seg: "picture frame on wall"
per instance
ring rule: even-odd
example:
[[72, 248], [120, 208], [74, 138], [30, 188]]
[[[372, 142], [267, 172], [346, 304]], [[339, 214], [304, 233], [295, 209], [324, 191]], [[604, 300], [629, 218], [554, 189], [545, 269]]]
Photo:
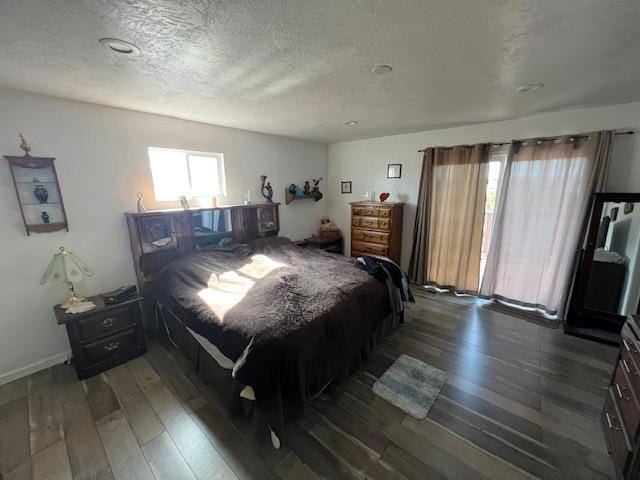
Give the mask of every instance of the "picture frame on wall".
[[402, 164], [388, 164], [387, 177], [388, 178], [398, 179], [401, 178], [402, 170]]
[[341, 193], [344, 194], [351, 194], [352, 192], [352, 182], [350, 181], [342, 181], [341, 184]]

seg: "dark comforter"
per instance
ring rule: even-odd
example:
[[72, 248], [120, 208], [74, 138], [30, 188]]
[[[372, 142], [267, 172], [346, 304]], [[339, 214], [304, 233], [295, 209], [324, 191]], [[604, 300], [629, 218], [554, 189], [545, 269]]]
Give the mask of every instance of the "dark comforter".
[[329, 382], [343, 378], [359, 366], [362, 356], [400, 320], [392, 315], [385, 285], [355, 266], [354, 259], [299, 247], [286, 238], [279, 237], [255, 241], [232, 252], [212, 251], [197, 252], [170, 264], [153, 280], [152, 295], [163, 305], [178, 313], [183, 323], [208, 339], [226, 356], [236, 362], [232, 375], [237, 381], [255, 388], [257, 405], [267, 414], [270, 424], [277, 434], [282, 422], [284, 401], [302, 406]]

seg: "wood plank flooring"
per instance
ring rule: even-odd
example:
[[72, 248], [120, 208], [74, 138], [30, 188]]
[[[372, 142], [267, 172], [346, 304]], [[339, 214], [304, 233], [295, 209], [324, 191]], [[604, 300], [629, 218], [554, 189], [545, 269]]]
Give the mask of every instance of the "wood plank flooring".
[[[150, 340], [149, 354], [81, 383], [71, 367], [63, 364], [0, 387], [0, 479], [104, 480], [133, 479], [167, 480], [252, 479], [313, 480], [323, 479], [532, 479], [612, 479], [613, 473], [600, 430], [598, 419], [617, 349], [563, 335], [561, 331], [546, 328], [479, 307], [473, 298], [430, 294], [421, 290], [416, 292], [417, 302], [408, 309], [406, 323], [378, 346], [362, 370], [345, 381], [327, 388], [307, 411], [303, 419], [287, 427], [283, 447], [278, 451], [258, 439], [247, 419], [228, 415], [210, 386], [203, 384], [181, 353], [161, 339]], [[426, 419], [420, 422], [373, 394], [372, 385], [402, 352], [447, 371], [448, 380]]]

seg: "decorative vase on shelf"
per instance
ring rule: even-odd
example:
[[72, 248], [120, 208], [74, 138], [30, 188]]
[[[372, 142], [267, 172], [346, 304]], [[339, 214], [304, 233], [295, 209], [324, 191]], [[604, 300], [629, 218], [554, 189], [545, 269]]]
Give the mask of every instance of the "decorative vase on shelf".
[[47, 203], [49, 194], [46, 188], [42, 185], [36, 185], [36, 186], [33, 192], [38, 201], [42, 204]]
[[43, 223], [48, 224], [50, 223], [50, 218], [47, 212], [45, 211], [44, 210], [41, 214], [41, 218], [43, 222]]

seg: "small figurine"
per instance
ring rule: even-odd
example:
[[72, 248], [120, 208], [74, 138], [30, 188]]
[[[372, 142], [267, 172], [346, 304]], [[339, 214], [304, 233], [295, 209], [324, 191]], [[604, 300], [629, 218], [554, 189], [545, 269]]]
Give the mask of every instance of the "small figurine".
[[261, 183], [261, 192], [267, 203], [273, 203], [272, 196], [273, 198], [273, 189], [270, 183], [271, 182], [266, 182], [268, 176], [264, 175], [260, 175]]
[[310, 182], [307, 180], [305, 180], [303, 188], [304, 194], [304, 195], [308, 195], [311, 193], [311, 189]]
[[45, 211], [44, 210], [41, 214], [41, 218], [44, 224], [49, 224], [50, 222], [50, 218], [49, 214]]
[[25, 156], [30, 156], [30, 153], [32, 149], [31, 145], [28, 143], [22, 133], [19, 133], [20, 138], [21, 142], [19, 146], [25, 153]]
[[313, 190], [312, 190], [314, 194], [320, 194], [319, 187], [318, 185], [320, 181], [322, 181], [323, 178], [321, 177], [316, 180], [317, 179], [313, 179], [313, 185], [314, 183]]
[[36, 185], [33, 191], [33, 192], [39, 203], [43, 204], [48, 202], [49, 193], [47, 189], [42, 185]]
[[147, 210], [143, 202], [143, 193], [141, 192], [137, 192], [137, 210], [139, 213], [143, 213], [147, 211]]

